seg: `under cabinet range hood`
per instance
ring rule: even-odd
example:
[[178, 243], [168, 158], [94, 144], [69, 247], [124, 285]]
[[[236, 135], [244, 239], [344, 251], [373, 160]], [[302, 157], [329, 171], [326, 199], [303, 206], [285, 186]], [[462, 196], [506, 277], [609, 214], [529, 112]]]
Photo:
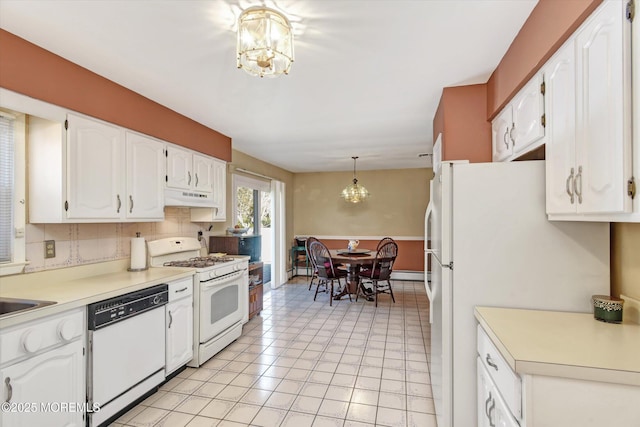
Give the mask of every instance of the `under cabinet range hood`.
[[218, 207], [214, 201], [213, 194], [211, 193], [179, 189], [165, 188], [164, 193], [164, 206], [191, 207], [207, 207], [211, 208]]

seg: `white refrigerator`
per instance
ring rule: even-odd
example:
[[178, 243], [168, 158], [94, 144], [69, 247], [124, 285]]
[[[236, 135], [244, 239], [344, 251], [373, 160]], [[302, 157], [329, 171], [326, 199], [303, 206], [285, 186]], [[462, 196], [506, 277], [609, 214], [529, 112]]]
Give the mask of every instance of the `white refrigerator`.
[[425, 258], [431, 256], [431, 281], [424, 280], [430, 301], [431, 335], [431, 352], [430, 375], [439, 427], [469, 427], [477, 425], [476, 395], [476, 324], [473, 312], [475, 305], [585, 312], [591, 311], [591, 294], [609, 294], [609, 223], [565, 222], [549, 222], [545, 213], [545, 161], [527, 161], [503, 163], [442, 162], [431, 183], [431, 200], [425, 216]]

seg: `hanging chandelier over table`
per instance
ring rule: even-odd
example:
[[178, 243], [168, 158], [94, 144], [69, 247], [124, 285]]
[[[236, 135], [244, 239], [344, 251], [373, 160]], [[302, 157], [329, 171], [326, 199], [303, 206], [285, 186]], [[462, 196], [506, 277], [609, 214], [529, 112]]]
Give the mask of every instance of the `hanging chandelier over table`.
[[237, 66], [252, 75], [262, 77], [276, 77], [282, 74], [288, 74], [294, 59], [293, 50], [293, 36], [291, 24], [284, 15], [274, 10], [264, 7], [258, 6], [246, 9], [240, 15], [238, 21], [237, 54]]
[[370, 195], [367, 189], [363, 186], [359, 184], [356, 175], [356, 162], [357, 156], [351, 157], [354, 161], [354, 168], [353, 181], [342, 191], [341, 195], [347, 202], [354, 203], [358, 203], [362, 202], [367, 199]]

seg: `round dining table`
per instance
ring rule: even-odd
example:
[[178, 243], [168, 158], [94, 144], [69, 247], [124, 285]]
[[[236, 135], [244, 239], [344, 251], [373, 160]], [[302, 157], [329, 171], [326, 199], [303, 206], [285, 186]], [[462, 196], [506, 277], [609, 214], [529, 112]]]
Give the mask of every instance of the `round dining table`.
[[331, 249], [329, 252], [334, 266], [341, 264], [345, 266], [347, 270], [347, 276], [346, 280], [347, 284], [340, 292], [334, 296], [334, 299], [339, 300], [343, 296], [349, 294], [356, 294], [358, 291], [357, 286], [359, 281], [358, 274], [361, 265], [373, 264], [375, 257], [375, 250], [358, 249], [350, 252], [348, 249]]

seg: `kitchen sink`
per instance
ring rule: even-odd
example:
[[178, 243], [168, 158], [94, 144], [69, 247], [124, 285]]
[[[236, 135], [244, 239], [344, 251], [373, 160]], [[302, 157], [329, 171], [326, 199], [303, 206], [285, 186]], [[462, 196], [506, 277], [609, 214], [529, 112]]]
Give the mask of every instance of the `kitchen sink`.
[[30, 310], [54, 304], [57, 302], [50, 301], [30, 300], [24, 299], [20, 299], [8, 298], [0, 297], [0, 317], [7, 315], [12, 314], [23, 311]]

